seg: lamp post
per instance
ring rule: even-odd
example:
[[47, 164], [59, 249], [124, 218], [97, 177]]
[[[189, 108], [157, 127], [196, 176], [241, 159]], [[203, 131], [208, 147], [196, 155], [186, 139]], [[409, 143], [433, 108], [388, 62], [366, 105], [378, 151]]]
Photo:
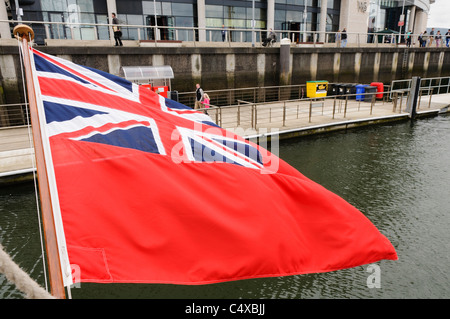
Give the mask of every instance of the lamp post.
[[256, 46], [255, 45], [255, 30], [254, 32], [255, 26], [255, 0], [252, 0], [252, 47]]
[[306, 42], [306, 29], [307, 23], [306, 25], [307, 15], [307, 1], [305, 0], [305, 6], [303, 15], [304, 27], [303, 38], [303, 42]]
[[19, 5], [19, 4], [18, 0], [15, 0], [16, 13], [17, 19], [18, 21], [22, 21], [22, 18], [21, 17], [23, 13], [21, 12], [23, 12]]
[[404, 9], [405, 5], [405, 0], [403, 0], [402, 13], [400, 18], [401, 24], [399, 23], [400, 24], [399, 39], [398, 43], [400, 43], [401, 39], [402, 27], [405, 23]]
[[[157, 38], [158, 29], [157, 31], [157, 17], [156, 2], [157, 1], [153, 0], [154, 8], [154, 14], [155, 24], [154, 35], [154, 39], [155, 41], [159, 40]], [[195, 38], [194, 36], [194, 40], [195, 42]]]

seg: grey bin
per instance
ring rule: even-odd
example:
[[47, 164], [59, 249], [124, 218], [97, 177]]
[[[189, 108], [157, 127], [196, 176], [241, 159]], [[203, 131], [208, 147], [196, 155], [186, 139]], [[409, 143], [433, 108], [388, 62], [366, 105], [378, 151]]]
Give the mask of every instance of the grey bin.
[[[365, 87], [365, 93], [366, 93], [364, 98], [364, 102], [371, 102], [373, 97], [374, 97], [377, 92], [377, 87], [373, 86], [369, 86]], [[366, 94], [368, 93], [374, 93], [372, 94]]]

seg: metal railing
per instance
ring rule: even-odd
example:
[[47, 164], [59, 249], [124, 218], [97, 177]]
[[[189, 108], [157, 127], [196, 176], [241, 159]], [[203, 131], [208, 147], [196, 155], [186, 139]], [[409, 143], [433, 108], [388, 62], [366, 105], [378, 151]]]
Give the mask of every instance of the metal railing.
[[[348, 114], [356, 112], [366, 112], [369, 116], [380, 106], [386, 107], [386, 103], [392, 103], [393, 112], [396, 112], [397, 108], [401, 111], [404, 101], [408, 96], [410, 91], [409, 87], [399, 88], [395, 86], [402, 81], [407, 87], [409, 79], [391, 84], [391, 88], [381, 92], [342, 94], [330, 95], [319, 98], [305, 98], [305, 85], [280, 86], [276, 87], [258, 87], [226, 90], [208, 91], [211, 101], [211, 107], [207, 109], [202, 109], [198, 111], [207, 111], [216, 124], [225, 128], [244, 125], [255, 128], [260, 124], [286, 126], [287, 122], [294, 120], [307, 119], [309, 124], [318, 116], [327, 116], [333, 119], [337, 117], [347, 118]], [[423, 79], [419, 94], [419, 101], [418, 109], [431, 106], [432, 97], [439, 94], [450, 94], [450, 77]], [[0, 128], [6, 128], [27, 125], [29, 121], [29, 114], [25, 103], [0, 105]], [[196, 92], [180, 93], [180, 103], [193, 107]], [[428, 103], [423, 102], [428, 95]], [[192, 101], [191, 106], [185, 101]]]
[[[255, 100], [236, 99], [236, 104], [218, 106], [214, 101], [212, 93], [208, 93], [213, 103], [209, 109], [199, 109], [199, 111], [207, 111], [216, 124], [225, 128], [238, 127], [242, 126], [256, 128], [262, 125], [283, 127], [292, 121], [305, 120], [310, 123], [321, 117], [327, 117], [332, 119], [339, 118], [345, 119], [355, 113], [364, 112], [369, 116], [380, 107], [386, 107], [387, 103], [392, 104], [392, 112], [401, 111], [410, 92], [409, 88], [392, 91], [333, 95], [319, 98], [302, 98], [278, 100], [274, 99], [270, 101], [259, 102]], [[7, 128], [27, 125], [29, 121], [29, 115], [25, 104], [7, 104], [0, 106], [0, 128]], [[428, 86], [420, 88], [418, 109], [431, 106], [432, 97], [438, 94], [449, 93], [448, 83], [444, 86]], [[273, 87], [257, 89], [277, 89], [279, 93], [288, 88], [285, 87]], [[424, 96], [429, 96], [428, 103], [424, 103]], [[303, 86], [293, 86], [294, 92]], [[229, 91], [239, 92], [246, 89], [238, 89]], [[256, 92], [256, 88], [250, 88], [249, 91]]]
[[8, 104], [0, 105], [0, 128], [7, 127], [12, 127], [26, 125], [29, 123], [29, 113], [26, 103], [17, 103], [15, 104]]
[[286, 127], [290, 123], [302, 121], [306, 123], [312, 123], [314, 118], [323, 117], [334, 119], [338, 117], [347, 118], [349, 114], [356, 112], [366, 112], [371, 116], [375, 106], [386, 103], [387, 92], [383, 92], [381, 100], [376, 98], [377, 93], [350, 94], [329, 96], [320, 98], [306, 98], [273, 102], [254, 103], [248, 102], [222, 107], [212, 106], [212, 108], [206, 109], [211, 117], [217, 125], [226, 128], [245, 127], [255, 129], [259, 127]]
[[[450, 76], [446, 77], [421, 78], [420, 91], [422, 94], [424, 91], [426, 95], [450, 93]], [[395, 92], [400, 93], [409, 91], [411, 87], [412, 79], [406, 79], [404, 80], [392, 80], [390, 88], [390, 99]]]
[[[287, 38], [293, 43], [317, 46], [325, 45], [338, 47], [351, 46], [365, 46], [370, 45], [374, 46], [385, 45], [394, 46], [406, 44], [406, 36], [402, 34], [391, 34], [360, 32], [347, 32], [347, 42], [341, 40], [341, 33], [328, 31], [324, 32], [318, 31], [274, 30], [278, 41], [283, 38]], [[177, 42], [191, 42], [195, 45], [200, 42], [222, 42], [221, 28], [209, 27], [204, 28], [194, 27], [160, 26], [120, 24], [123, 35], [122, 40], [145, 41], [151, 41], [155, 43], [168, 41]], [[0, 23], [9, 23], [11, 27], [19, 23], [29, 24], [35, 31], [37, 38], [42, 38], [44, 42], [51, 39], [66, 40], [106, 40], [113, 41], [112, 24], [90, 23], [53, 22], [45, 21], [32, 21], [0, 20]], [[227, 28], [225, 41], [230, 47], [232, 43], [248, 43], [256, 40], [256, 46], [261, 46], [267, 34], [267, 30], [240, 28]], [[418, 47], [419, 43], [418, 38], [420, 34], [411, 34], [411, 45]], [[426, 46], [436, 46], [437, 42], [429, 36]], [[440, 47], [446, 46], [445, 36], [441, 35]]]
[[[287, 100], [291, 100], [304, 98], [306, 95], [306, 84], [301, 85], [276, 86], [264, 87], [254, 87], [233, 89], [217, 90], [208, 90], [208, 94], [216, 106], [226, 106], [238, 104], [242, 101], [254, 103], [260, 103]], [[195, 103], [195, 92], [183, 92], [178, 94], [179, 98], [179, 102], [187, 106], [193, 107]]]
[[[393, 92], [388, 90], [383, 92], [341, 94], [317, 98], [304, 98], [300, 99], [258, 103], [239, 100], [237, 105], [233, 105], [221, 107], [216, 106], [198, 111], [207, 111], [216, 124], [224, 128], [233, 128], [240, 127], [256, 129], [273, 127], [277, 128], [302, 125], [321, 122], [325, 119], [340, 119], [344, 120], [362, 114], [368, 116], [374, 115], [380, 111], [384, 114], [405, 112], [406, 103], [410, 90], [398, 90]], [[422, 87], [419, 92], [419, 97], [417, 109], [431, 108], [432, 97], [437, 94], [448, 93], [434, 90], [427, 87]]]

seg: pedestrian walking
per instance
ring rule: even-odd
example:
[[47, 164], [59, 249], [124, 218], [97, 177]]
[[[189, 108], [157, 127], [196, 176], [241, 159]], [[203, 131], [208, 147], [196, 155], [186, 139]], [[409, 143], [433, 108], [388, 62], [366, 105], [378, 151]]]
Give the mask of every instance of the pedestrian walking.
[[438, 30], [435, 38], [436, 42], [436, 47], [440, 47], [441, 45], [441, 41], [442, 37], [440, 31]]
[[266, 39], [263, 41], [262, 46], [266, 47], [267, 46], [271, 46], [275, 41], [276, 43], [276, 35], [274, 31], [270, 28], [268, 33], [267, 34]]
[[422, 42], [422, 47], [427, 47], [428, 45], [428, 39], [429, 37], [427, 31], [424, 31], [423, 35], [422, 36], [423, 41]]
[[432, 46], [434, 39], [435, 34], [435, 30], [433, 27], [432, 30], [431, 29], [429, 36], [430, 34], [429, 39], [429, 46]]
[[112, 13], [112, 20], [115, 43], [115, 46], [123, 46], [121, 39], [122, 35], [122, 31], [121, 31], [119, 26], [119, 21], [115, 13]]
[[446, 35], [446, 47], [449, 47], [450, 41], [450, 28], [445, 35]]
[[205, 108], [204, 113], [207, 115], [209, 115], [207, 111], [208, 108], [210, 108], [210, 98], [208, 94], [204, 92], [203, 99], [202, 103], [204, 108]]
[[222, 37], [222, 41], [224, 42], [226, 38], [226, 32], [227, 32], [225, 27], [226, 26], [222, 25], [222, 32], [221, 30]]
[[346, 47], [347, 43], [347, 36], [346, 29], [345, 27], [342, 31], [341, 38], [341, 47], [344, 48]]
[[197, 83], [196, 86], [196, 98], [195, 102], [194, 109], [201, 109], [202, 107], [202, 102], [204, 94], [203, 89], [199, 86], [201, 85]]
[[407, 36], [406, 41], [407, 39], [407, 47], [411, 47], [411, 33], [412, 33], [410, 29], [408, 33], [407, 31]]

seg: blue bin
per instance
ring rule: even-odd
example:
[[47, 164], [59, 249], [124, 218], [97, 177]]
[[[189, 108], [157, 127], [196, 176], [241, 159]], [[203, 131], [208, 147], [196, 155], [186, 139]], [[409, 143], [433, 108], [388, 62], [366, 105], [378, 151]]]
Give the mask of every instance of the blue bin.
[[365, 88], [369, 86], [370, 85], [363, 85], [359, 84], [361, 85], [356, 85], [356, 101], [364, 101], [364, 98]]

